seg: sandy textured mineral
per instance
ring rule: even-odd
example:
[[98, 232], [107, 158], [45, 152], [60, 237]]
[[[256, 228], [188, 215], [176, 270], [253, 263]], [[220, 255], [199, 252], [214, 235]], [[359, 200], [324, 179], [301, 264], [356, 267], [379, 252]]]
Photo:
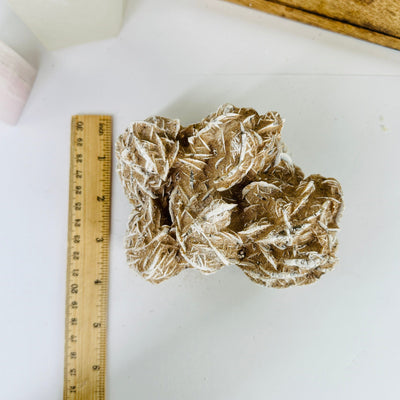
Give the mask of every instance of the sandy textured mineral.
[[133, 123], [118, 139], [116, 146], [119, 174], [124, 190], [132, 205], [125, 244], [128, 263], [150, 282], [158, 283], [175, 275], [187, 268], [195, 268], [206, 274], [213, 273], [225, 266], [241, 268], [250, 279], [259, 284], [279, 288], [312, 283], [327, 271], [332, 269], [337, 260], [335, 253], [337, 246], [336, 234], [342, 207], [342, 194], [340, 185], [335, 179], [314, 175], [306, 177], [285, 152], [281, 140], [282, 118], [274, 111], [261, 116], [252, 108], [238, 108], [228, 104], [223, 106], [200, 122], [186, 127], [181, 126], [179, 121], [157, 116]]

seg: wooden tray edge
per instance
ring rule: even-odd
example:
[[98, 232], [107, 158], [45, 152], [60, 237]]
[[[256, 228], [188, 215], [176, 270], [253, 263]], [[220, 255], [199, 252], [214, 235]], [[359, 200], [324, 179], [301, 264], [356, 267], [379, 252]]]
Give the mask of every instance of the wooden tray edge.
[[364, 28], [314, 13], [305, 11], [292, 7], [287, 6], [268, 0], [224, 0], [234, 3], [270, 13], [276, 15], [329, 30], [335, 32], [348, 35], [353, 37], [398, 50], [400, 50], [400, 38]]

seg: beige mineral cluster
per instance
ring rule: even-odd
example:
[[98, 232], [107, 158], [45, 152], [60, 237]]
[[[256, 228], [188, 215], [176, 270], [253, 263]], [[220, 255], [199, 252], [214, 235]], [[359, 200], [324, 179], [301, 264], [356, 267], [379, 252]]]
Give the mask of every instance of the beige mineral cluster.
[[260, 116], [253, 108], [238, 108], [227, 103], [200, 122], [186, 127], [181, 126], [179, 121], [157, 116], [133, 123], [118, 139], [116, 146], [119, 174], [124, 190], [132, 205], [125, 244], [128, 263], [150, 282], [159, 283], [188, 268], [194, 268], [206, 274], [214, 273], [223, 267], [239, 267], [250, 279], [259, 284], [279, 288], [312, 283], [327, 271], [331, 270], [336, 262], [338, 221], [342, 207], [342, 192], [338, 181], [318, 175], [305, 176], [286, 153], [281, 139], [282, 119], [275, 111]]

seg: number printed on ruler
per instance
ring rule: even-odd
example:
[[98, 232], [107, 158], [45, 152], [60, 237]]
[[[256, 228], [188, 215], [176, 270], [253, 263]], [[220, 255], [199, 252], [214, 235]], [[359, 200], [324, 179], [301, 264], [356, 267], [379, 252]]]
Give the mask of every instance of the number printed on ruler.
[[105, 399], [106, 336], [108, 289], [108, 279], [111, 179], [111, 161], [112, 121], [110, 116], [83, 115], [72, 117], [71, 144], [68, 245], [65, 341], [64, 399]]

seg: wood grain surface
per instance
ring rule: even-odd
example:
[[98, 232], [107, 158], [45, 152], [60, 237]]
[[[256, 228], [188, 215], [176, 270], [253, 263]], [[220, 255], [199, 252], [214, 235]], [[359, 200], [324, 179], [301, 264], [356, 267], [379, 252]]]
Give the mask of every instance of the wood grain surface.
[[400, 50], [400, 1], [386, 0], [328, 0], [324, 1], [318, 0], [291, 0], [281, 1], [259, 0], [226, 0], [234, 3], [246, 6], [280, 16], [358, 38], [388, 47]]
[[111, 164], [112, 120], [110, 116], [98, 115], [77, 115], [72, 118], [71, 131], [71, 155], [70, 168], [68, 250], [67, 267], [64, 378], [64, 400], [105, 400], [106, 347], [108, 290], [111, 183]]

